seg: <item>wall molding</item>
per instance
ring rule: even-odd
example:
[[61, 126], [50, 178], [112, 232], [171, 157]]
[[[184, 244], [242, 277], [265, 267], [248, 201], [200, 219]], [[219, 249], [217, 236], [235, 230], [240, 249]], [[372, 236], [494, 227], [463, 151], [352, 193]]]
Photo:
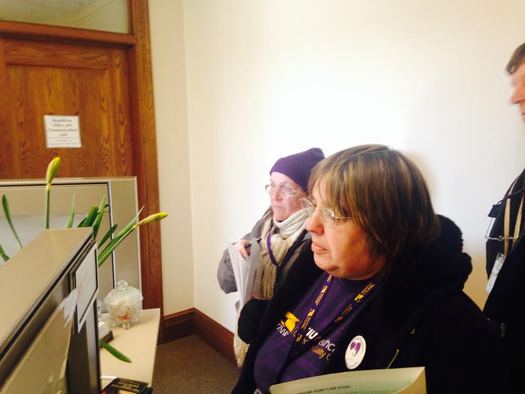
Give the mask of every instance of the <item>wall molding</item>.
[[194, 307], [186, 310], [172, 314], [163, 317], [162, 339], [160, 343], [164, 343], [190, 335], [196, 335], [210, 346], [216, 350], [236, 366], [236, 363], [233, 348], [233, 333]]
[[194, 334], [193, 323], [193, 319], [195, 308], [190, 309], [186, 310], [165, 316], [163, 318], [163, 327], [161, 324], [161, 331], [163, 331], [163, 335], [159, 336], [159, 343], [164, 343], [190, 335]]

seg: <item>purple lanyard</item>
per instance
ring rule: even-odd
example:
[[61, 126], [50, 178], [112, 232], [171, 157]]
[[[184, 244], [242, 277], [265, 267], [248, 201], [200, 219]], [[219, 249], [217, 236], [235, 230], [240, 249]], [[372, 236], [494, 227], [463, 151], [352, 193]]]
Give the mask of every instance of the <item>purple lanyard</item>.
[[272, 225], [268, 234], [266, 238], [266, 244], [269, 256], [272, 263], [277, 267], [284, 264], [290, 257], [294, 250], [296, 246], [303, 238], [307, 231], [303, 230], [299, 237], [297, 237], [297, 238], [292, 245], [288, 250], [286, 254], [283, 258], [280, 265], [279, 263], [275, 257], [272, 250], [271, 245], [271, 237], [273, 233], [273, 225]]
[[[311, 325], [312, 320], [320, 308], [331, 285], [333, 277], [329, 275], [322, 288], [319, 294], [312, 303], [302, 323], [296, 327], [292, 333], [295, 339], [290, 352], [292, 358], [299, 353], [301, 348], [306, 347], [307, 349], [320, 340], [326, 335], [336, 328], [350, 313], [370, 295], [377, 286], [379, 279], [375, 278], [368, 282], [352, 299], [349, 303], [330, 324], [327, 325], [316, 337], [309, 339], [306, 334]], [[317, 339], [315, 342], [313, 339]]]

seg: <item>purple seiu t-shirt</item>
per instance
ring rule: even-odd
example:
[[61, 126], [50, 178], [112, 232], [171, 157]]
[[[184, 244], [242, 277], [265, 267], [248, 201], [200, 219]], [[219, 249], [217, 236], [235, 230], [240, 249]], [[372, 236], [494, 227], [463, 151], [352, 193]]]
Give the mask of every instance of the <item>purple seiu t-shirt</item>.
[[329, 275], [324, 273], [317, 281], [310, 292], [290, 311], [286, 312], [273, 331], [269, 335], [257, 354], [254, 367], [254, 374], [257, 387], [263, 392], [267, 392], [272, 384], [323, 374], [327, 369], [331, 356], [339, 345], [344, 341], [344, 333], [355, 315], [357, 305], [354, 306], [353, 310], [343, 321], [330, 331], [324, 334], [323, 333], [349, 304], [357, 294], [371, 280], [359, 281], [353, 281], [334, 278], [324, 299], [317, 311], [306, 332], [306, 336], [314, 342], [305, 346], [293, 345], [295, 338], [292, 333], [295, 327], [299, 325], [318, 296]]

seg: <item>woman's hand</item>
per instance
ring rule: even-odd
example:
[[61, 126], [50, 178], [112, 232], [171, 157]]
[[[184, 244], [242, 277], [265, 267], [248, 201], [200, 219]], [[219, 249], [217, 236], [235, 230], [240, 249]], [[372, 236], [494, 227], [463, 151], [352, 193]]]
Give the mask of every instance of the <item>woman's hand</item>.
[[249, 240], [243, 239], [242, 239], [237, 242], [234, 245], [236, 248], [244, 258], [248, 258], [248, 257], [250, 254], [250, 244]]

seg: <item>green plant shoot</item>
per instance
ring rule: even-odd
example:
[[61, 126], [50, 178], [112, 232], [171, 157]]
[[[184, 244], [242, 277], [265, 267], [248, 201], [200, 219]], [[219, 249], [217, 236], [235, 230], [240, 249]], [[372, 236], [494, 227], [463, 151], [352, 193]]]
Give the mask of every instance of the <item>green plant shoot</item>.
[[138, 220], [139, 215], [143, 208], [141, 208], [135, 217], [112, 239], [104, 249], [100, 250], [100, 245], [99, 248], [99, 252], [97, 262], [98, 260], [98, 267], [100, 267], [111, 254], [114, 249], [133, 231], [134, 227]]
[[60, 167], [61, 159], [57, 156], [51, 160], [51, 161], [48, 165], [46, 175], [45, 201], [45, 229], [49, 229], [50, 213], [50, 193], [52, 182], [57, 174]]
[[0, 258], [1, 256], [6, 263], [9, 259], [10, 259], [5, 252], [2, 246], [0, 244]]
[[159, 221], [163, 219], [169, 215], [165, 212], [158, 212], [147, 217], [136, 223], [137, 218], [136, 217], [110, 242], [98, 256], [98, 266], [100, 267], [109, 256], [116, 247], [133, 231], [140, 226], [154, 221]]
[[96, 216], [92, 226], [93, 230], [93, 236], [96, 241], [97, 236], [102, 220], [105, 210], [105, 209], [108, 205], [105, 202], [105, 196], [103, 196], [100, 204], [98, 208], [98, 212]]
[[68, 214], [66, 225], [66, 228], [72, 228], [73, 222], [74, 221], [76, 206], [75, 208], [76, 193], [76, 191], [73, 195], [70, 208]]
[[112, 235], [116, 230], [118, 226], [117, 224], [112, 225], [110, 228], [98, 243], [98, 248], [101, 249], [102, 247], [102, 245], [104, 245], [106, 241], [110, 239]]
[[132, 362], [130, 358], [125, 355], [103, 340], [99, 340], [100, 347], [102, 347], [118, 359], [125, 362], [130, 363]]
[[4, 213], [7, 221], [21, 249], [22, 247], [23, 249], [23, 245], [16, 231], [11, 218], [8, 200], [6, 195], [2, 195], [2, 204]]

